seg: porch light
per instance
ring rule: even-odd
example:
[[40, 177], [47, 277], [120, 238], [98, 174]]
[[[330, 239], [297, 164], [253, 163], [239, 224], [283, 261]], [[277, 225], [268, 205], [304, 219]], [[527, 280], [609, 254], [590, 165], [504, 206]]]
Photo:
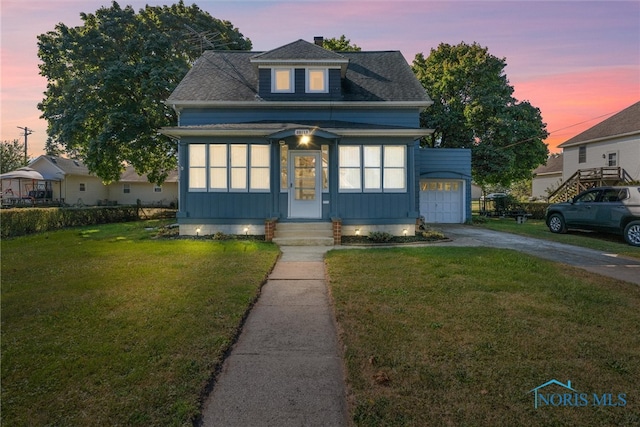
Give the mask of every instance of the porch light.
[[358, 236], [360, 235], [360, 228], [356, 228], [355, 231], [355, 235]]
[[299, 143], [302, 145], [307, 145], [309, 144], [311, 139], [309, 135], [302, 135], [301, 137], [300, 135]]
[[249, 226], [245, 226], [244, 229], [245, 235], [248, 235], [249, 228], [250, 228]]
[[403, 230], [403, 235], [406, 236], [407, 236], [408, 231], [405, 227]]
[[201, 230], [199, 227], [197, 228], [196, 229], [196, 236], [198, 237]]

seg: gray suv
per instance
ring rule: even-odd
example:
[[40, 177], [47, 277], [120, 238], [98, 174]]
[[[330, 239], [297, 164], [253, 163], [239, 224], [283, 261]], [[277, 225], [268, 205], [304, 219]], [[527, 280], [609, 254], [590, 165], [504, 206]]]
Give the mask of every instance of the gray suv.
[[567, 202], [553, 204], [548, 207], [546, 213], [546, 223], [552, 233], [564, 233], [569, 229], [582, 229], [609, 232], [623, 235], [627, 243], [634, 246], [640, 246], [640, 186], [616, 186], [614, 187], [598, 187], [583, 192]]

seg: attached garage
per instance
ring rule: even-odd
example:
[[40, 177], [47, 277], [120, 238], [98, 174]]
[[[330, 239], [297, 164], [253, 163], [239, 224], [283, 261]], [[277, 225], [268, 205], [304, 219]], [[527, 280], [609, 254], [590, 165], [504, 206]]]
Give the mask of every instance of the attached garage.
[[424, 217], [426, 223], [464, 223], [466, 219], [465, 216], [465, 180], [441, 179], [421, 179], [420, 184], [419, 204], [420, 210], [420, 215]]

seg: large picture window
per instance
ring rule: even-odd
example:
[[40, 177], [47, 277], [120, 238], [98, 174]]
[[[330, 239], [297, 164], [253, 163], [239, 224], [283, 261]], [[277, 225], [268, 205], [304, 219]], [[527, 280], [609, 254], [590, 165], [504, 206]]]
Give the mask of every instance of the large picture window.
[[190, 144], [189, 149], [189, 191], [270, 191], [270, 145], [224, 144]]
[[339, 151], [339, 174], [340, 180], [339, 187], [341, 191], [390, 192], [406, 191], [406, 146], [340, 146]]

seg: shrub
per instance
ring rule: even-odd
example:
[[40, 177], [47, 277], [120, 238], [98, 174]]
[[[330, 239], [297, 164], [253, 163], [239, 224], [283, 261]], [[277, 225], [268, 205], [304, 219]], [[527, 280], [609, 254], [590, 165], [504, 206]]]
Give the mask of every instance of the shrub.
[[4, 210], [0, 211], [0, 234], [1, 238], [13, 237], [70, 227], [130, 221], [139, 219], [138, 214], [135, 207], [115, 206], [113, 207], [57, 208], [28, 208]]
[[533, 203], [526, 203], [522, 205], [523, 209], [528, 213], [532, 215], [531, 218], [534, 219], [545, 219], [545, 213], [546, 209], [549, 205], [549, 203], [543, 203], [535, 202]]
[[445, 239], [445, 235], [441, 232], [436, 230], [427, 230], [422, 232], [422, 237], [429, 240], [441, 240]]
[[374, 231], [369, 234], [368, 239], [374, 242], [379, 243], [383, 243], [391, 241], [393, 237], [390, 233], [386, 232], [384, 232]]

